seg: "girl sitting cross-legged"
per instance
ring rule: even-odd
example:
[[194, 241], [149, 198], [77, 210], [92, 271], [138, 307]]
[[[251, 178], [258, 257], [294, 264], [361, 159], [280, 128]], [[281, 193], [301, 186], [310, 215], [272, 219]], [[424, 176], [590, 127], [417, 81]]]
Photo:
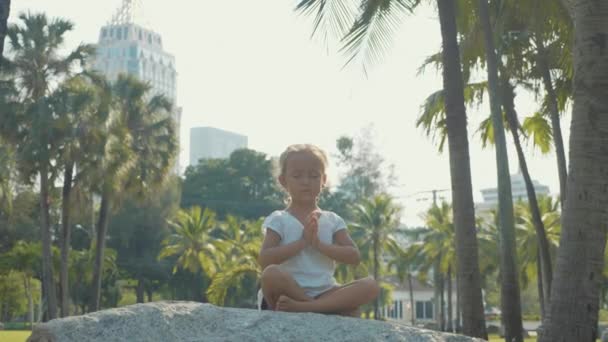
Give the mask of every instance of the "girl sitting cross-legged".
[[293, 312], [311, 312], [358, 316], [358, 307], [372, 301], [379, 295], [379, 286], [373, 278], [360, 279], [344, 285], [337, 284], [334, 277], [335, 263], [358, 264], [360, 260], [359, 252], [349, 235], [344, 220], [333, 212], [321, 210], [317, 204], [319, 195], [326, 183], [327, 158], [325, 153], [316, 146], [306, 144], [290, 145], [282, 154], [279, 161], [280, 165], [279, 182], [291, 198], [286, 209], [274, 212], [265, 219], [263, 226], [267, 232], [259, 256], [259, 261], [263, 269], [261, 284], [263, 297], [262, 308]]

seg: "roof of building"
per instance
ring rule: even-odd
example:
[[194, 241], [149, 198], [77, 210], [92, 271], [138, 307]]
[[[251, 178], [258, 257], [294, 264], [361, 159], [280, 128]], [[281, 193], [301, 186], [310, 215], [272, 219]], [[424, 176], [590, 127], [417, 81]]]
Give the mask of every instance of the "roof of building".
[[111, 25], [122, 25], [135, 24], [139, 25], [143, 27], [148, 27], [149, 25], [145, 18], [143, 14], [143, 4], [142, 0], [123, 0], [121, 7], [117, 9], [110, 22]]

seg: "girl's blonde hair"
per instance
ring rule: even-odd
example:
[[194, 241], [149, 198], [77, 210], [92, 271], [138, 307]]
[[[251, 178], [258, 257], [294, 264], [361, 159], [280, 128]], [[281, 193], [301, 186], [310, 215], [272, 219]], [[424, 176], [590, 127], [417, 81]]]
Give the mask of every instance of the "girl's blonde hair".
[[285, 151], [280, 155], [279, 160], [279, 176], [283, 176], [285, 174], [287, 162], [289, 157], [295, 153], [304, 152], [309, 152], [314, 156], [322, 163], [323, 171], [324, 175], [328, 165], [328, 159], [326, 153], [322, 149], [315, 145], [309, 144], [294, 144], [287, 147]]

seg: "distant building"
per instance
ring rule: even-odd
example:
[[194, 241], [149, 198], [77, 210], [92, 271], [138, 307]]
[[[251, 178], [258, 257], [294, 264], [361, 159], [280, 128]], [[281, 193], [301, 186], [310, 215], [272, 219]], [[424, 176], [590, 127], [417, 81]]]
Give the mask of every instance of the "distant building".
[[[133, 75], [139, 79], [150, 84], [154, 95], [163, 94], [174, 104], [173, 115], [176, 125], [177, 139], [178, 143], [181, 120], [182, 108], [177, 105], [177, 92], [176, 87], [177, 75], [174, 56], [164, 50], [161, 36], [150, 28], [144, 27], [141, 4], [141, 0], [123, 0], [122, 6], [118, 9], [110, 22], [101, 28], [97, 48], [97, 55], [93, 67], [104, 74], [109, 80], [113, 81], [122, 73]], [[176, 160], [175, 170], [178, 174], [179, 170], [179, 156]]]
[[190, 135], [190, 165], [197, 165], [200, 159], [228, 158], [233, 151], [239, 149], [248, 147], [248, 140], [247, 136], [211, 127], [197, 127], [191, 128]]
[[[522, 201], [527, 202], [528, 198], [524, 179], [522, 174], [519, 171], [518, 173], [510, 176], [511, 182], [512, 196], [513, 202]], [[481, 190], [483, 201], [484, 202], [476, 204], [477, 210], [481, 212], [497, 208], [498, 204], [498, 192], [497, 188], [487, 188]], [[549, 187], [540, 183], [536, 180], [532, 180], [535, 191], [537, 197], [542, 196], [547, 196], [551, 193]]]

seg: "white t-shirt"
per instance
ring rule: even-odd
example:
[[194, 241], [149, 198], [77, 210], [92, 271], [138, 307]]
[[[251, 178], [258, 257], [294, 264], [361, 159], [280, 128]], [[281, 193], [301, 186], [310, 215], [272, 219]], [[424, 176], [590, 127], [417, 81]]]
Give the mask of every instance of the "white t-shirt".
[[[280, 266], [283, 270], [291, 274], [300, 287], [305, 288], [322, 288], [335, 285], [336, 281], [334, 277], [335, 268], [335, 264], [334, 260], [326, 256], [315, 249], [311, 246], [307, 246], [296, 255], [282, 263]], [[281, 238], [280, 245], [284, 245], [292, 243], [302, 238], [304, 228], [302, 224], [295, 216], [284, 210], [274, 211], [274, 212], [266, 218], [263, 224], [263, 228], [270, 229], [276, 232]], [[333, 237], [336, 232], [342, 229], [346, 229], [346, 225], [343, 219], [335, 213], [328, 211], [322, 211], [319, 220], [319, 239], [322, 243], [329, 244], [333, 244]]]

